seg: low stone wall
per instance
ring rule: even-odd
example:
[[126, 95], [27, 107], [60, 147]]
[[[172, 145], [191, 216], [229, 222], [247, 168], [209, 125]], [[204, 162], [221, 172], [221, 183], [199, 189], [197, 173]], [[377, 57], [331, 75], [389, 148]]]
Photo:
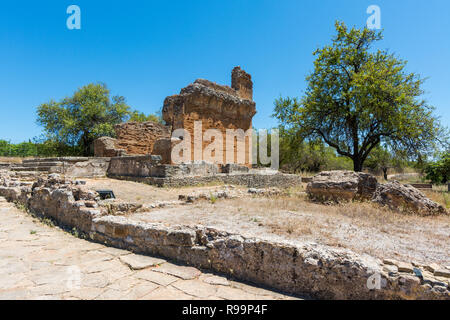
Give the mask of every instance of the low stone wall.
[[11, 168], [11, 163], [4, 163], [0, 162], [0, 169], [5, 169], [7, 170]]
[[287, 243], [279, 243], [253, 238], [246, 238], [239, 235], [201, 226], [194, 228], [182, 226], [166, 227], [160, 224], [143, 224], [120, 216], [106, 216], [93, 219], [90, 237], [95, 240], [125, 249], [131, 249], [136, 252], [161, 256], [184, 262], [200, 268], [211, 269], [244, 280], [264, 285], [291, 293], [323, 299], [450, 299], [448, 287], [434, 285], [432, 281], [422, 283], [419, 277], [404, 269], [405, 272], [389, 270], [386, 266], [393, 267], [369, 256], [361, 256], [344, 249], [334, 249], [318, 245], [295, 245]]
[[52, 175], [47, 180], [41, 179], [31, 186], [16, 187], [16, 183], [3, 178], [3, 187], [0, 191], [0, 196], [8, 195], [9, 200], [23, 203], [30, 210], [41, 215], [51, 217], [64, 226], [76, 228], [85, 233], [93, 240], [136, 252], [162, 256], [202, 268], [211, 269], [234, 277], [296, 294], [309, 295], [314, 298], [329, 299], [450, 299], [449, 283], [437, 276], [450, 276], [449, 272], [444, 269], [435, 268], [433, 277], [427, 274], [409, 264], [390, 261], [382, 261], [365, 255], [359, 255], [348, 250], [313, 244], [283, 243], [244, 237], [240, 235], [201, 226], [192, 227], [182, 226], [167, 227], [161, 224], [140, 223], [125, 217], [109, 215], [104, 207], [98, 206], [100, 202], [96, 193], [72, 182], [63, 180], [56, 175]]
[[75, 178], [85, 178], [106, 177], [110, 162], [110, 158], [92, 158], [86, 161], [77, 162], [65, 168], [65, 175]]
[[205, 162], [174, 165], [160, 164], [161, 156], [136, 156], [116, 157], [112, 158], [106, 175], [111, 178], [132, 181], [141, 182], [162, 187], [174, 187], [202, 185], [216, 182], [219, 183], [243, 185], [254, 188], [275, 187], [288, 187], [301, 185], [303, 179], [299, 176], [279, 173], [249, 172], [249, 168], [241, 166], [228, 164], [220, 169], [217, 165]]
[[133, 156], [115, 157], [111, 158], [111, 159], [107, 175], [111, 177], [120, 176], [141, 177], [145, 177], [158, 174], [156, 166], [157, 167], [162, 157], [158, 156], [146, 155], [148, 156]]
[[287, 188], [302, 185], [301, 177], [297, 175], [283, 174], [279, 173], [275, 174], [241, 173], [243, 174], [235, 173], [237, 174], [219, 174], [208, 176], [187, 176], [165, 177], [149, 177], [121, 176], [108, 174], [108, 177], [121, 180], [140, 182], [161, 187], [201, 186], [207, 184], [220, 183], [246, 186], [250, 188], [265, 188], [270, 187]]

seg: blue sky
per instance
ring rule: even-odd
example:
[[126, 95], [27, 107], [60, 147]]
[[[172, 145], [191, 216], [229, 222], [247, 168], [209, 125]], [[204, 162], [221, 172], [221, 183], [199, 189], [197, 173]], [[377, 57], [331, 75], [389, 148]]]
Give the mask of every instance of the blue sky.
[[[3, 1], [0, 11], [0, 138], [20, 142], [39, 135], [42, 131], [36, 123], [36, 106], [51, 99], [58, 100], [72, 94], [80, 86], [93, 82], [105, 82], [114, 95], [124, 95], [132, 108], [148, 113], [159, 111], [166, 96], [174, 94], [197, 78], [204, 78], [223, 84], [230, 84], [230, 72], [234, 66], [239, 65], [253, 76], [254, 96], [258, 112], [254, 119], [254, 126], [261, 128], [276, 126], [276, 120], [271, 117], [274, 99], [280, 96], [300, 96], [305, 88], [305, 77], [313, 68], [313, 50], [328, 43], [334, 33], [334, 22], [338, 19], [350, 25], [364, 26], [368, 16], [365, 9], [372, 4], [380, 6], [385, 39], [379, 44], [409, 61], [408, 70], [429, 78], [425, 85], [427, 101], [434, 106], [444, 125], [450, 126], [450, 0], [387, 0], [345, 0], [339, 1], [261, 0], [109, 1], [60, 0], [56, 1]], [[66, 26], [67, 6], [75, 4], [81, 8], [81, 30], [68, 30]]]

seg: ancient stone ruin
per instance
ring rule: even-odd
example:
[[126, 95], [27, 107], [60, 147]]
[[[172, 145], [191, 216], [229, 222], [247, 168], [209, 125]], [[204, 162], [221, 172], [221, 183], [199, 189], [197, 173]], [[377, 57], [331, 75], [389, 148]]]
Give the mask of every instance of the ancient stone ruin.
[[[217, 181], [227, 183], [244, 184], [250, 187], [283, 186], [287, 187], [301, 184], [301, 177], [275, 172], [269, 173], [252, 170], [252, 119], [256, 112], [256, 105], [253, 100], [253, 85], [251, 76], [239, 67], [234, 67], [231, 76], [231, 86], [222, 85], [203, 79], [198, 79], [181, 90], [179, 94], [167, 97], [163, 105], [162, 114], [165, 125], [152, 122], [130, 122], [119, 124], [115, 128], [117, 138], [102, 137], [94, 142], [95, 157], [110, 158], [106, 174], [110, 177], [144, 182], [161, 186], [193, 185]], [[174, 161], [173, 155], [181, 156], [182, 161]], [[189, 146], [190, 150], [181, 148], [180, 145]], [[213, 129], [214, 135], [210, 135], [209, 129]]]
[[[181, 90], [180, 94], [168, 97], [164, 100], [163, 117], [167, 124], [171, 126], [173, 131], [179, 129], [186, 129], [192, 138], [196, 129], [195, 124], [196, 120], [201, 123], [201, 137], [207, 129], [217, 129], [223, 134], [223, 150], [227, 150], [226, 139], [226, 129], [237, 129], [245, 132], [252, 127], [252, 119], [256, 112], [255, 102], [252, 101], [253, 86], [250, 75], [244, 71], [239, 67], [235, 67], [232, 72], [232, 87], [217, 84], [203, 79], [199, 79]], [[250, 167], [252, 162], [251, 155], [251, 137], [246, 137], [245, 146], [245, 164]], [[237, 150], [237, 144], [233, 144], [234, 163], [238, 163]], [[212, 142], [205, 139], [202, 142], [202, 152]], [[195, 160], [194, 155], [194, 139], [191, 139], [192, 148], [191, 161]], [[227, 164], [226, 154], [223, 151], [223, 157], [222, 164]]]
[[[205, 226], [165, 225], [161, 223], [141, 223], [129, 217], [129, 213], [144, 210], [141, 205], [101, 200], [98, 193], [84, 186], [77, 181], [64, 178], [56, 173], [40, 178], [33, 183], [20, 181], [15, 172], [0, 169], [0, 197], [4, 197], [9, 201], [19, 203], [38, 216], [51, 219], [58, 224], [70, 230], [76, 230], [90, 239], [103, 244], [140, 253], [165, 257], [200, 268], [213, 270], [233, 277], [290, 293], [326, 299], [450, 299], [450, 289], [447, 280], [450, 274], [442, 265], [421, 265], [387, 259], [382, 260], [366, 255], [361, 255], [347, 249], [337, 248], [311, 243], [296, 243], [250, 237]], [[368, 285], [374, 276], [379, 277], [379, 288], [371, 289]], [[201, 194], [195, 197], [208, 197]]]
[[[57, 173], [72, 177], [107, 177], [143, 182], [159, 186], [174, 186], [193, 185], [217, 182], [244, 185], [254, 188], [296, 186], [302, 183], [301, 176], [284, 174], [275, 171], [252, 169], [252, 119], [256, 112], [256, 105], [253, 99], [253, 85], [251, 76], [239, 67], [235, 67], [231, 74], [231, 86], [223, 85], [199, 78], [181, 90], [179, 94], [167, 97], [163, 103], [162, 114], [165, 124], [150, 122], [128, 122], [115, 125], [116, 138], [102, 137], [94, 141], [94, 157], [71, 157], [40, 159], [25, 159], [22, 164], [9, 166], [23, 178], [35, 179], [42, 174]], [[183, 161], [173, 161], [174, 148], [190, 144], [190, 152], [182, 149]], [[204, 133], [213, 128], [215, 135], [210, 135]], [[231, 139], [227, 139], [229, 131], [232, 130]], [[210, 148], [214, 144], [217, 148]]]
[[[175, 145], [181, 142], [180, 138], [187, 137], [173, 137], [173, 133], [178, 129], [183, 129], [188, 132], [192, 146], [189, 161], [207, 161], [215, 156], [215, 150], [209, 155], [204, 154], [205, 149], [214, 139], [201, 139], [206, 130], [211, 129], [219, 130], [223, 137], [223, 150], [226, 150], [226, 129], [232, 129], [241, 130], [245, 133], [252, 128], [252, 119], [256, 112], [256, 104], [252, 101], [253, 91], [253, 84], [250, 75], [239, 67], [235, 67], [232, 71], [231, 86], [221, 85], [202, 79], [197, 79], [191, 84], [181, 90], [180, 94], [167, 97], [164, 102], [162, 113], [166, 125], [150, 122], [139, 123], [135, 122], [129, 122], [120, 124], [115, 127], [117, 139], [103, 137], [94, 142], [94, 152], [96, 157], [112, 157], [128, 155], [161, 155], [161, 164], [173, 164], [171, 157], [172, 150]], [[250, 168], [252, 163], [251, 152], [251, 136], [245, 136], [245, 158], [240, 162]], [[233, 161], [227, 161], [225, 151], [219, 164], [234, 163], [239, 163], [238, 150], [238, 144], [232, 141], [233, 155]], [[196, 132], [200, 138], [200, 143], [202, 147], [198, 155], [195, 154], [194, 147]]]
[[95, 157], [112, 157], [130, 155], [147, 155], [152, 153], [155, 142], [160, 139], [169, 138], [170, 136], [170, 127], [150, 121], [145, 122], [128, 122], [119, 124], [115, 126], [115, 130], [117, 138], [105, 137], [101, 137], [94, 142], [94, 153]]

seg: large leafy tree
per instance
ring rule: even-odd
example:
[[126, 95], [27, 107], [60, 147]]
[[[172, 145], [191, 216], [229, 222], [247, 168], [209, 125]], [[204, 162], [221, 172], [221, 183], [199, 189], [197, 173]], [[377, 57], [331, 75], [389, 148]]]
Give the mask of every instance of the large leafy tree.
[[93, 141], [100, 136], [114, 136], [114, 125], [127, 120], [130, 114], [130, 107], [126, 104], [124, 96], [115, 96], [110, 99], [110, 93], [105, 84], [89, 84], [77, 90], [73, 95], [58, 102], [52, 101], [40, 105], [37, 110], [38, 117], [37, 122], [43, 126], [49, 139], [71, 146], [78, 146], [81, 150], [82, 154], [87, 156], [92, 153], [91, 148]]
[[352, 159], [354, 171], [361, 171], [365, 161], [373, 149], [381, 143], [393, 152], [401, 151], [411, 155], [416, 155], [430, 151], [442, 137], [442, 131], [437, 118], [432, 115], [433, 109], [421, 97], [424, 93], [421, 87], [424, 81], [419, 75], [405, 71], [406, 63], [385, 50], [374, 50], [373, 45], [382, 38], [382, 33], [374, 30], [353, 28], [348, 29], [344, 23], [336, 22], [337, 35], [332, 39], [332, 44], [313, 52], [316, 57], [313, 71], [306, 79], [308, 84], [305, 94], [301, 99], [293, 98], [282, 98], [276, 99], [274, 116], [280, 121], [280, 125], [306, 139], [319, 139], [335, 149], [338, 154]]

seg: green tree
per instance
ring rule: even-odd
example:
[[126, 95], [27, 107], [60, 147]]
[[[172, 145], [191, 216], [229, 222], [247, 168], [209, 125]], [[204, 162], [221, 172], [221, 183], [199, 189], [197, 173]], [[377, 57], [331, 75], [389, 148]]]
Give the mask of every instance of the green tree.
[[130, 107], [126, 104], [124, 96], [115, 96], [110, 99], [110, 93], [105, 84], [89, 84], [76, 91], [73, 95], [58, 102], [51, 100], [50, 102], [42, 104], [37, 108], [37, 113], [38, 117], [37, 122], [44, 127], [48, 140], [64, 144], [71, 147], [79, 147], [83, 155], [87, 156], [92, 154], [91, 146], [95, 139], [102, 136], [115, 136], [114, 125], [127, 120], [130, 114]]
[[382, 172], [385, 180], [389, 179], [388, 178], [388, 170], [392, 168], [399, 169], [408, 165], [405, 155], [400, 154], [392, 152], [380, 145], [374, 148], [368, 157], [364, 165], [369, 168], [372, 172], [377, 173]]
[[158, 123], [162, 123], [164, 121], [159, 113], [146, 115], [144, 113], [137, 111], [133, 111], [130, 116], [129, 121], [142, 122], [150, 121]]
[[318, 172], [324, 170], [336, 170], [351, 169], [351, 161], [345, 157], [337, 156], [335, 151], [333, 148], [325, 146], [323, 142], [319, 140], [311, 141], [305, 141], [297, 133], [299, 132], [291, 132], [280, 126], [280, 165], [283, 170], [295, 173], [302, 172]]
[[410, 155], [416, 155], [428, 152], [436, 146], [436, 142], [446, 142], [438, 120], [432, 113], [433, 108], [420, 98], [424, 92], [421, 88], [424, 81], [419, 75], [405, 72], [406, 62], [383, 50], [371, 50], [374, 43], [382, 39], [382, 33], [367, 29], [348, 29], [344, 23], [336, 22], [337, 35], [332, 39], [332, 44], [315, 51], [314, 71], [306, 78], [308, 85], [303, 99], [281, 97], [275, 101], [275, 116], [283, 127], [304, 139], [320, 139], [335, 149], [338, 154], [350, 158], [353, 162], [354, 171], [361, 171], [365, 160], [373, 149], [382, 143], [395, 152], [400, 150]]

